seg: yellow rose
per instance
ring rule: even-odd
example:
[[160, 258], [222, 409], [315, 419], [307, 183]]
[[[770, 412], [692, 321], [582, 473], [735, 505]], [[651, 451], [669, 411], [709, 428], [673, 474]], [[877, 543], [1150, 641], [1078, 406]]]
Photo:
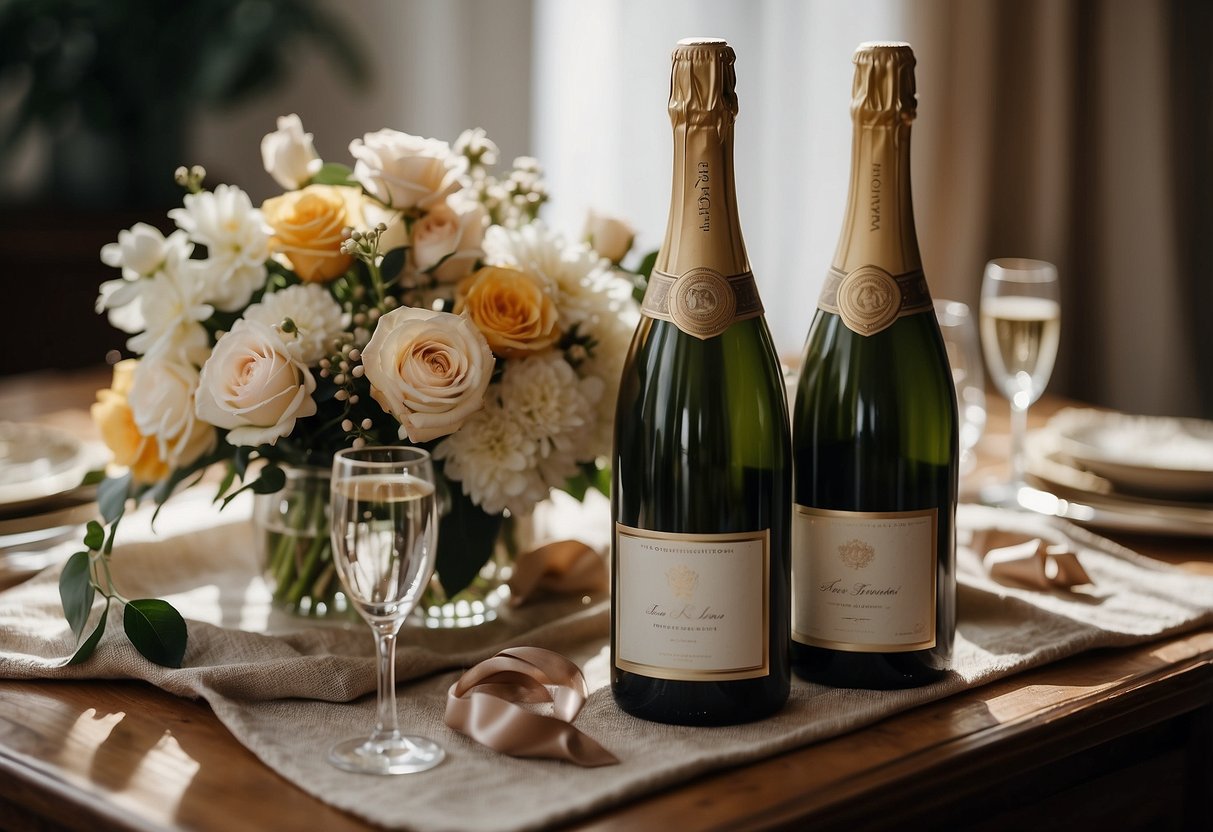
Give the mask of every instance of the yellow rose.
[[349, 269], [354, 257], [341, 252], [343, 227], [362, 225], [361, 207], [361, 193], [357, 188], [315, 184], [264, 201], [261, 209], [274, 234], [270, 241], [271, 250], [279, 254], [304, 282], [327, 282], [339, 276]]
[[134, 358], [115, 363], [111, 388], [99, 390], [90, 412], [104, 442], [111, 452], [115, 463], [129, 468], [135, 481], [147, 484], [159, 481], [169, 474], [169, 465], [160, 458], [158, 445], [154, 438], [140, 433], [127, 398], [138, 362]]
[[561, 334], [556, 325], [558, 314], [555, 304], [542, 279], [532, 273], [515, 269], [493, 266], [482, 268], [469, 278], [465, 295], [457, 301], [455, 312], [464, 312], [484, 335], [492, 351], [501, 357], [510, 358], [539, 351], [556, 343]]

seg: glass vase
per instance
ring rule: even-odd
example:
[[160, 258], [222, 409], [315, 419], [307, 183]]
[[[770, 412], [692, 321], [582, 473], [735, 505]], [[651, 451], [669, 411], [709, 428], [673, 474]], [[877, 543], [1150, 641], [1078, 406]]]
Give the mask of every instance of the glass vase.
[[253, 514], [255, 540], [275, 606], [301, 616], [347, 620], [357, 617], [341, 589], [332, 559], [329, 519], [330, 470], [319, 467], [283, 466], [286, 476], [285, 487], [276, 493], [255, 495]]

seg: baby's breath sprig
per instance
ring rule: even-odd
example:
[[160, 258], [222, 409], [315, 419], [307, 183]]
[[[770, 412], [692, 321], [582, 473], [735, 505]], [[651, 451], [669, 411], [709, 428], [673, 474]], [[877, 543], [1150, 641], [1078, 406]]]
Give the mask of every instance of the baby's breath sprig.
[[174, 173], [174, 181], [180, 186], [192, 193], [200, 193], [203, 189], [202, 184], [206, 177], [207, 173], [204, 167], [200, 165], [194, 165], [191, 167], [179, 166]]
[[362, 401], [358, 390], [366, 373], [361, 361], [361, 351], [347, 340], [337, 339], [333, 353], [319, 362], [319, 375], [331, 381], [337, 389], [333, 397], [344, 405], [338, 418], [341, 428], [351, 440], [351, 447], [359, 448], [378, 440], [373, 421], [369, 418], [357, 420], [352, 410]]

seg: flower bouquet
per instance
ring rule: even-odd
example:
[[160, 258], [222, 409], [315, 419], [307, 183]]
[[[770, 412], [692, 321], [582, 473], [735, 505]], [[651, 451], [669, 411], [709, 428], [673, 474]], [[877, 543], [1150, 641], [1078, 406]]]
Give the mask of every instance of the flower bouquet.
[[[637, 314], [633, 280], [617, 266], [632, 244], [630, 232], [617, 221], [593, 219], [586, 230], [597, 246], [564, 240], [536, 218], [547, 197], [538, 162], [521, 157], [503, 178], [490, 173], [499, 151], [480, 129], [465, 131], [453, 145], [387, 129], [350, 143], [353, 166], [322, 162], [297, 116], [291, 115], [261, 142], [264, 166], [285, 192], [256, 207], [244, 191], [228, 184], [205, 189], [203, 169], [178, 169], [184, 204], [167, 214], [177, 228], [168, 235], [139, 223], [101, 250], [102, 261], [121, 270], [121, 277], [101, 284], [97, 310], [130, 335], [128, 348], [139, 357], [115, 364], [113, 386], [100, 392], [92, 414], [117, 463], [127, 469], [99, 484], [100, 522], [88, 524], [84, 550], [69, 559], [60, 582], [65, 613], [79, 643], [97, 593], [124, 606], [125, 631], [145, 657], [179, 666], [187, 642], [184, 620], [167, 602], [123, 599], [109, 574], [108, 561], [120, 519], [131, 498], [164, 502], [179, 485], [223, 464], [216, 500], [225, 504], [245, 489], [264, 495], [281, 491], [294, 470], [325, 470], [342, 447], [405, 441], [432, 451], [444, 490], [437, 571], [444, 592], [451, 596], [470, 583], [490, 557], [504, 517], [526, 513], [554, 487], [582, 496], [589, 487], [606, 488], [602, 458], [609, 452], [616, 385]], [[280, 601], [321, 600], [336, 590], [323, 516], [328, 486], [283, 513], [267, 552]], [[71, 661], [87, 659], [105, 627], [104, 614]]]

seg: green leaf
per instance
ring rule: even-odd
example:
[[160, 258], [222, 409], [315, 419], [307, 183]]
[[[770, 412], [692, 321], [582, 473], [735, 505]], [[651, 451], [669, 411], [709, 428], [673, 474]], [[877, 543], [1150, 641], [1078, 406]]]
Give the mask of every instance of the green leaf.
[[311, 179], [311, 184], [356, 186], [356, 182], [351, 179], [352, 171], [349, 167], [339, 163], [326, 163], [321, 168]]
[[95, 589], [91, 582], [88, 551], [74, 553], [67, 561], [60, 575], [59, 588], [61, 602], [64, 614], [78, 643], [89, 616], [95, 596]]
[[105, 531], [101, 524], [94, 520], [90, 520], [86, 527], [86, 532], [83, 543], [90, 551], [99, 551], [104, 544], [105, 538]]
[[635, 272], [647, 280], [651, 275], [653, 269], [659, 252], [655, 250], [644, 256], [637, 268]]
[[65, 666], [80, 664], [90, 657], [99, 643], [106, 627], [110, 602], [107, 597], [105, 606], [96, 626], [90, 635], [77, 649], [71, 658], [66, 662]]
[[589, 477], [592, 486], [601, 493], [608, 498], [611, 496], [612, 472], [609, 465], [603, 465], [600, 467], [596, 466], [596, 472]]
[[275, 465], [267, 464], [261, 471], [258, 479], [251, 484], [251, 490], [257, 494], [270, 494], [282, 490], [286, 483], [286, 476], [283, 469]]
[[389, 282], [395, 279], [400, 273], [404, 265], [407, 247], [401, 247], [390, 250], [384, 255], [379, 266], [382, 278], [384, 282]]
[[213, 502], [217, 502], [222, 499], [234, 483], [236, 476], [236, 466], [229, 461], [226, 473], [219, 485]]
[[129, 489], [132, 481], [132, 475], [128, 473], [120, 477], [114, 478], [107, 478], [98, 485], [98, 506], [103, 519], [107, 523], [113, 523], [124, 511]]
[[123, 617], [125, 632], [133, 645], [148, 660], [165, 667], [180, 667], [186, 649], [188, 633], [185, 621], [177, 610], [165, 601], [158, 599], [141, 599], [127, 602]]
[[244, 485], [224, 498], [221, 506], [221, 510], [239, 495], [245, 491], [250, 490], [257, 494], [267, 494], [274, 493], [282, 489], [285, 485], [286, 478], [285, 473], [279, 466], [268, 464], [260, 470], [258, 478]]
[[489, 515], [476, 505], [457, 487], [449, 489], [450, 509], [440, 520], [436, 568], [442, 587], [449, 598], [468, 586], [491, 556], [502, 524], [502, 515]]
[[589, 478], [582, 472], [568, 479], [562, 489], [576, 500], [583, 501], [591, 485]]
[[81, 483], [81, 486], [88, 486], [97, 485], [105, 479], [106, 475], [105, 469], [96, 469], [86, 473]]

